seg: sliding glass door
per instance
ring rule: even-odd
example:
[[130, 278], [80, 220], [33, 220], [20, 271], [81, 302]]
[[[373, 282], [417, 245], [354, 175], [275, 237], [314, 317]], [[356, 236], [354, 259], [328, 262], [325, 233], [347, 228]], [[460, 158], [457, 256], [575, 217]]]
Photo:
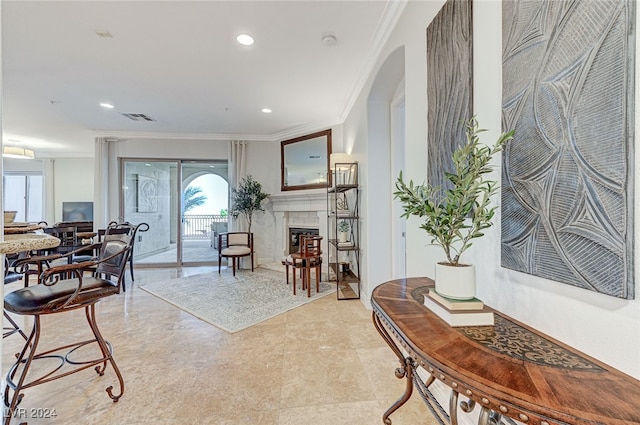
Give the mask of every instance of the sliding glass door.
[[226, 161], [206, 161], [151, 160], [127, 159], [122, 161], [122, 188], [121, 215], [124, 219], [133, 223], [147, 222], [150, 227], [149, 231], [139, 235], [135, 245], [134, 260], [136, 264], [150, 266], [217, 265], [217, 254], [215, 241], [216, 233], [226, 228], [229, 192]]

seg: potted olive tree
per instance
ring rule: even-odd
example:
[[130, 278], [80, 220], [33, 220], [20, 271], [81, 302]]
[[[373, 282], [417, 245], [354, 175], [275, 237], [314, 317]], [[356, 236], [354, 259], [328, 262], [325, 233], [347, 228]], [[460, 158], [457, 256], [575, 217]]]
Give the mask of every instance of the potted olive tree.
[[498, 182], [491, 180], [486, 180], [482, 177], [493, 170], [490, 163], [493, 156], [502, 150], [506, 142], [513, 138], [514, 130], [501, 134], [493, 146], [480, 145], [478, 134], [487, 130], [478, 128], [477, 120], [474, 116], [466, 124], [466, 143], [458, 147], [452, 155], [455, 172], [445, 174], [453, 186], [448, 190], [426, 184], [416, 185], [411, 181], [406, 185], [401, 172], [396, 182], [395, 198], [401, 200], [404, 212], [402, 216], [407, 218], [412, 215], [423, 218], [423, 223], [420, 227], [432, 236], [431, 243], [443, 248], [447, 260], [436, 264], [436, 291], [444, 296], [455, 299], [469, 299], [475, 297], [475, 266], [461, 263], [459, 258], [472, 244], [472, 240], [484, 235], [483, 231], [492, 226], [492, 222], [497, 206], [490, 206], [490, 198], [499, 189]]
[[258, 211], [265, 211], [261, 203], [271, 195], [267, 193], [262, 192], [262, 185], [249, 175], [242, 179], [236, 188], [232, 188], [232, 206], [229, 214], [236, 220], [241, 214], [246, 219], [248, 226], [248, 232], [251, 232], [252, 222], [254, 213]]

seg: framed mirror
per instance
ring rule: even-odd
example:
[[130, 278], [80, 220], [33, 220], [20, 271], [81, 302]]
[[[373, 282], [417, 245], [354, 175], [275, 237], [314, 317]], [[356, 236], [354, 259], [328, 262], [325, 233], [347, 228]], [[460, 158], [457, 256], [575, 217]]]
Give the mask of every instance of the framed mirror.
[[281, 142], [281, 191], [321, 188], [331, 187], [330, 156], [332, 150], [331, 143], [331, 129], [326, 130]]

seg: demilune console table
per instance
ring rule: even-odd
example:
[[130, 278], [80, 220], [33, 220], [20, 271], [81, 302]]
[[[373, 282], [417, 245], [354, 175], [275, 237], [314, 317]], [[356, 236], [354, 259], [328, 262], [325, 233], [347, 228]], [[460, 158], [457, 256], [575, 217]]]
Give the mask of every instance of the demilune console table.
[[[395, 372], [397, 377], [406, 379], [406, 391], [383, 415], [383, 423], [391, 424], [390, 415], [409, 399], [415, 387], [439, 422], [457, 425], [459, 414], [479, 409], [478, 425], [487, 425], [505, 423], [514, 424], [513, 419], [526, 424], [547, 425], [585, 424], [620, 425], [640, 424], [640, 381], [617, 370], [496, 311], [495, 327], [451, 327], [423, 306], [423, 295], [434, 283], [430, 278], [410, 278], [391, 281], [378, 286], [372, 293], [373, 319], [375, 327], [400, 360], [401, 366]], [[435, 399], [428, 387], [437, 380], [451, 388], [449, 403], [450, 417]], [[415, 371], [421, 366], [429, 375], [424, 382]]]

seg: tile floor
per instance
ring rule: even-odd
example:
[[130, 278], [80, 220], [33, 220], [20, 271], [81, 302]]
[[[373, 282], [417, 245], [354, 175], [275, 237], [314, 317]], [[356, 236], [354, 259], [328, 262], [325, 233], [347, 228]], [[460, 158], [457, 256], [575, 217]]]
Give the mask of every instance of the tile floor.
[[[373, 327], [369, 311], [358, 301], [340, 301], [328, 296], [235, 334], [228, 334], [139, 289], [138, 285], [151, 280], [163, 280], [213, 271], [212, 267], [177, 269], [138, 269], [133, 287], [129, 281], [127, 292], [98, 303], [98, 319], [104, 336], [113, 344], [115, 357], [125, 379], [125, 392], [119, 402], [113, 403], [105, 393], [105, 387], [118, 383], [110, 368], [102, 378], [91, 369], [23, 391], [25, 396], [20, 406], [27, 414], [33, 409], [55, 409], [56, 417], [48, 419], [29, 418], [28, 424], [166, 424], [363, 425], [382, 424], [381, 415], [404, 391], [404, 382], [394, 377], [394, 370], [400, 364]], [[46, 334], [40, 346], [80, 337], [88, 332], [83, 313], [77, 311], [42, 319]], [[394, 425], [435, 424], [435, 420], [415, 392], [410, 401], [391, 417]], [[3, 340], [3, 376], [24, 341], [18, 334]], [[17, 322], [24, 326], [29, 324], [22, 319]]]

